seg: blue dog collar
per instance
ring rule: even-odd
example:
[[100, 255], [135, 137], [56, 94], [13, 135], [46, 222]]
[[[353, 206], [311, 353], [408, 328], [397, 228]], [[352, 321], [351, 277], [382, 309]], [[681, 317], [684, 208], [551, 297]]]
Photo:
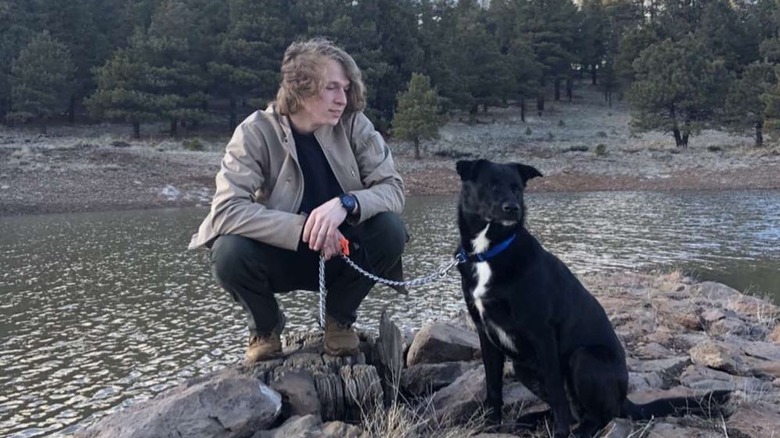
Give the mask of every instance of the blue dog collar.
[[463, 247], [458, 250], [457, 257], [459, 263], [472, 262], [483, 262], [497, 255], [509, 247], [516, 237], [516, 234], [512, 234], [511, 236], [500, 243], [488, 249], [487, 251], [469, 256]]

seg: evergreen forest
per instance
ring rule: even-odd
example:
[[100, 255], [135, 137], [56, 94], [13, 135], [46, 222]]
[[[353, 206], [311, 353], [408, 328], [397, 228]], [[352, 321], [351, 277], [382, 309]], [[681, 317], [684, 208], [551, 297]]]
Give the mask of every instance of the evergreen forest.
[[382, 132], [392, 132], [399, 95], [408, 89], [414, 73], [424, 76], [438, 96], [425, 98], [437, 104], [437, 119], [456, 110], [475, 115], [492, 107], [512, 105], [543, 114], [546, 100], [572, 99], [575, 86], [597, 86], [607, 102], [622, 98], [631, 103], [634, 129], [667, 131], [681, 148], [701, 129], [713, 126], [751, 134], [761, 146], [764, 131], [780, 125], [780, 93], [777, 67], [780, 62], [780, 7], [777, 0], [572, 0], [295, 0], [0, 0], [0, 122], [13, 126], [112, 121], [129, 124], [138, 137], [144, 123], [165, 123], [172, 135], [206, 126], [233, 128], [243, 117], [273, 100], [278, 86], [280, 61], [285, 47], [296, 39], [324, 36], [346, 49], [362, 68], [368, 91], [368, 115]]

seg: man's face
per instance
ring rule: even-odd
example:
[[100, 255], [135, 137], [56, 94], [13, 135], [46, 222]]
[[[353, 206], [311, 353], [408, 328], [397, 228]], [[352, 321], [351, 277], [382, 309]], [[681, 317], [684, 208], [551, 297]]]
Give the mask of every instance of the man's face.
[[326, 57], [324, 64], [324, 87], [317, 95], [304, 99], [302, 108], [297, 116], [305, 122], [307, 130], [313, 131], [322, 126], [329, 125], [334, 126], [339, 122], [347, 103], [347, 94], [350, 84], [343, 67], [338, 61]]

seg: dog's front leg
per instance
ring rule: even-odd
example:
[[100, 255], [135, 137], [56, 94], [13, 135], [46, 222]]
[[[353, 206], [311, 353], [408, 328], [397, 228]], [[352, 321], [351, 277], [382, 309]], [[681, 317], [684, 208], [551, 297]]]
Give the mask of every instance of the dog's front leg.
[[505, 359], [504, 353], [493, 344], [486, 336], [483, 329], [478, 329], [481, 351], [484, 367], [486, 379], [486, 405], [488, 409], [487, 416], [488, 422], [496, 426], [500, 425], [501, 421], [503, 401], [502, 391], [503, 381], [503, 370]]
[[570, 434], [570, 427], [573, 422], [570, 406], [564, 387], [564, 378], [561, 367], [554, 327], [547, 325], [540, 325], [540, 336], [533, 341], [544, 377], [544, 383], [548, 398], [547, 402], [553, 411], [554, 419], [555, 438], [567, 438]]

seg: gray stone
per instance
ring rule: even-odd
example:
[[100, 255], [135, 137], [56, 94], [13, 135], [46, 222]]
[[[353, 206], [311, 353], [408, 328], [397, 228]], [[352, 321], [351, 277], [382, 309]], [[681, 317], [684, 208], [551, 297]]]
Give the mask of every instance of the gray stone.
[[244, 437], [257, 430], [266, 428], [275, 421], [281, 411], [281, 396], [274, 390], [254, 378], [240, 374], [233, 370], [220, 373], [193, 380], [162, 393], [153, 399], [108, 416], [78, 436], [86, 438], [150, 438], [184, 436], [190, 438], [221, 438]]
[[710, 430], [696, 427], [692, 427], [674, 423], [668, 420], [662, 420], [662, 421], [652, 424], [647, 431], [647, 434], [641, 436], [647, 436], [655, 438], [723, 438], [724, 434], [720, 431]]
[[630, 420], [626, 419], [613, 419], [604, 429], [602, 433], [601, 438], [630, 438], [632, 431], [632, 424]]
[[400, 383], [401, 391], [408, 396], [413, 397], [419, 397], [428, 395], [452, 383], [459, 377], [466, 372], [479, 367], [480, 363], [477, 361], [469, 362], [446, 362], [434, 364], [420, 364], [414, 365], [403, 370]]
[[457, 424], [465, 422], [476, 412], [486, 396], [486, 386], [484, 368], [480, 366], [479, 368], [466, 372], [454, 382], [435, 393], [431, 401], [431, 405], [434, 411], [435, 420], [440, 424]]
[[640, 361], [633, 359], [628, 361], [629, 369], [630, 371], [639, 372], [655, 372], [677, 374], [688, 365], [690, 364], [690, 358], [687, 356], [677, 356], [663, 359], [645, 360]]
[[360, 438], [368, 436], [359, 427], [336, 421], [323, 424], [320, 418], [314, 415], [308, 415], [304, 416], [295, 416], [291, 417], [283, 424], [277, 428], [272, 430], [258, 431], [251, 438]]
[[727, 430], [730, 436], [767, 437], [775, 437], [780, 435], [780, 413], [777, 406], [762, 402], [756, 402], [752, 403], [744, 403], [740, 404], [726, 422]]
[[274, 379], [270, 386], [282, 395], [285, 408], [285, 415], [296, 416], [312, 414], [319, 416], [321, 415], [320, 403], [313, 377], [309, 372], [299, 369], [284, 369], [274, 373]]
[[753, 377], [746, 377], [734, 376], [725, 372], [716, 370], [701, 366], [691, 365], [680, 375], [679, 380], [682, 385], [695, 389], [706, 390], [740, 390], [748, 393], [772, 391], [772, 386], [770, 382], [766, 382]]
[[479, 339], [477, 333], [464, 328], [441, 323], [431, 323], [422, 328], [415, 338], [409, 350], [407, 358], [407, 366], [423, 363], [436, 363], [452, 361], [466, 361], [476, 358], [479, 350]]
[[740, 374], [744, 367], [738, 352], [731, 345], [713, 340], [706, 340], [691, 348], [689, 352], [692, 362], [697, 365], [706, 366], [715, 369], [725, 371], [731, 374]]
[[658, 389], [662, 387], [664, 382], [662, 376], [657, 372], [629, 372], [629, 380], [628, 389], [629, 393], [654, 389]]
[[693, 293], [698, 295], [709, 301], [721, 300], [738, 299], [744, 296], [737, 290], [720, 283], [707, 281], [696, 284], [692, 288]]

